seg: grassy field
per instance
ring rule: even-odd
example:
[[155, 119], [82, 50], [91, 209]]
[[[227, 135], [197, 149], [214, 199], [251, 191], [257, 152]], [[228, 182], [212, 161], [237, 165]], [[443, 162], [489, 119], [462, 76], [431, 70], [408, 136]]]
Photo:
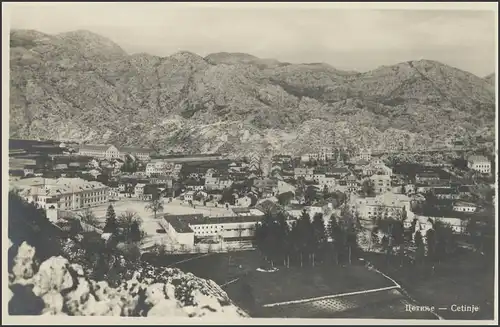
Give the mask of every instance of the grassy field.
[[245, 276], [240, 283], [231, 284], [227, 286], [226, 291], [233, 300], [238, 301], [245, 301], [248, 291], [252, 292], [253, 301], [257, 307], [267, 304], [319, 297], [337, 294], [394, 286], [393, 283], [381, 275], [369, 270], [363, 266], [358, 265], [340, 266], [326, 264], [314, 267], [298, 267], [282, 268], [276, 272], [261, 272], [255, 271]]
[[167, 267], [167, 266], [179, 268], [185, 272], [190, 272], [199, 277], [206, 279], [210, 279], [216, 282], [217, 284], [222, 285], [230, 281], [241, 277], [256, 270], [260, 265], [262, 260], [258, 252], [254, 251], [237, 251], [239, 252], [225, 253], [191, 254], [171, 255], [166, 255], [161, 258], [147, 260], [155, 265]]
[[148, 260], [154, 265], [176, 267], [186, 272], [190, 272], [199, 277], [213, 280], [222, 287], [236, 304], [250, 312], [257, 310], [264, 304], [318, 297], [350, 292], [368, 290], [393, 286], [395, 285], [383, 276], [360, 265], [341, 266], [326, 264], [314, 267], [301, 267], [282, 268], [275, 272], [261, 272], [256, 270], [265, 262], [257, 251], [241, 251], [230, 253], [191, 254], [185, 255], [167, 255], [162, 258]]
[[384, 256], [372, 254], [367, 257], [376, 267], [396, 280], [407, 292], [410, 296], [423, 305], [450, 308], [452, 304], [461, 305], [476, 305], [480, 307], [480, 311], [473, 314], [466, 312], [452, 312], [450, 309], [438, 312], [445, 319], [493, 319], [494, 305], [494, 264], [489, 264], [479, 254], [465, 251], [463, 253], [437, 267], [433, 276], [428, 270], [412, 266], [400, 268], [395, 264], [386, 265]]

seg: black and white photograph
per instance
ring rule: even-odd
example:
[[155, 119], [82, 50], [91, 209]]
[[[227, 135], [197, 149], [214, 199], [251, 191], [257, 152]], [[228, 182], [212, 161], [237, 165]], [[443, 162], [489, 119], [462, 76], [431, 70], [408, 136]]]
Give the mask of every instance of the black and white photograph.
[[184, 322], [191, 324], [223, 323], [336, 324], [452, 323], [497, 324], [497, 313], [497, 59], [498, 4], [482, 2], [444, 3], [338, 3], [38, 2], [2, 2], [3, 194], [3, 323], [66, 324]]

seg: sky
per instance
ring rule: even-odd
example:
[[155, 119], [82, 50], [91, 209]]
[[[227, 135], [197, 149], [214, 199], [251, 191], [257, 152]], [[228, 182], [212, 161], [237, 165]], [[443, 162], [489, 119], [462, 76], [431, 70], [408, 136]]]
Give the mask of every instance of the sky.
[[368, 4], [346, 5], [328, 6], [324, 3], [294, 5], [290, 3], [269, 5], [261, 4], [236, 4], [212, 5], [177, 3], [10, 3], [7, 8], [11, 28], [32, 29], [51, 34], [83, 29], [91, 31], [111, 39], [129, 53], [145, 52], [160, 56], [167, 56], [179, 51], [190, 51], [203, 56], [217, 52], [244, 52], [263, 58], [273, 58], [285, 62], [298, 63], [325, 62], [339, 69], [365, 71], [405, 61], [423, 59], [436, 60], [481, 76], [495, 72], [496, 58], [496, 11], [493, 3], [461, 8], [457, 2], [431, 7], [435, 10], [424, 10], [408, 3], [390, 7], [381, 7], [377, 10], [367, 10]]

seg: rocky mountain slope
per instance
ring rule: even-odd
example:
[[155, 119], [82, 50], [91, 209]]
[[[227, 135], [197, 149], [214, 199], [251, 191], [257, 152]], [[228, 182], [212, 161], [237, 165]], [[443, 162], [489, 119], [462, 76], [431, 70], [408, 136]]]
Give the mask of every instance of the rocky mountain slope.
[[402, 145], [422, 148], [438, 144], [450, 136], [473, 134], [479, 131], [493, 137], [495, 112], [494, 86], [473, 74], [430, 60], [411, 61], [383, 67], [364, 73], [341, 71], [326, 64], [290, 64], [239, 53], [215, 53], [204, 58], [189, 52], [180, 52], [164, 58], [142, 53], [129, 55], [110, 40], [86, 31], [49, 35], [35, 31], [15, 30], [11, 32], [10, 65], [10, 136], [17, 138], [42, 138], [115, 143], [125, 145], [153, 145], [162, 149], [243, 154], [252, 151], [266, 152], [281, 151], [299, 153], [327, 146], [386, 148]]
[[[9, 277], [8, 298], [10, 315], [33, 315], [108, 316], [130, 316], [199, 317], [221, 319], [246, 317], [245, 313], [238, 308], [228, 303], [227, 296], [215, 283], [197, 278], [191, 274], [185, 274], [178, 270], [165, 268], [160, 272], [150, 268], [136, 271], [130, 280], [124, 280], [119, 287], [112, 287], [105, 281], [97, 282], [87, 277], [82, 266], [71, 262], [61, 256], [49, 258], [38, 265], [34, 259], [35, 249], [25, 242], [19, 248]], [[187, 306], [178, 296], [182, 290], [192, 299]], [[213, 294], [207, 295], [208, 289]]]
[[495, 73], [492, 73], [485, 77], [485, 80], [489, 83], [494, 86], [495, 85], [495, 81], [497, 80], [495, 80], [496, 76], [495, 78]]

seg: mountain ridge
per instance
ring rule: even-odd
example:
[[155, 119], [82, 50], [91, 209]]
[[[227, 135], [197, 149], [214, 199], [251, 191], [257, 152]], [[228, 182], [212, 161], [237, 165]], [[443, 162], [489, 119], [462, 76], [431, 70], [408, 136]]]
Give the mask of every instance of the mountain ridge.
[[[49, 34], [11, 31], [11, 137], [32, 137], [71, 138], [90, 141], [112, 141], [121, 144], [152, 145], [173, 150], [216, 152], [221, 148], [233, 153], [282, 151], [299, 153], [304, 142], [315, 146], [372, 147], [388, 147], [401, 146], [394, 139], [394, 132], [405, 146], [428, 146], [437, 143], [431, 139], [439, 136], [439, 142], [454, 135], [473, 134], [484, 127], [492, 136], [495, 100], [494, 86], [486, 79], [433, 60], [415, 60], [377, 68], [366, 73], [343, 71], [322, 63], [298, 64], [283, 63], [273, 59], [262, 59], [249, 54], [221, 52], [203, 57], [188, 51], [180, 51], [170, 56], [160, 57], [143, 53], [129, 55], [113, 42], [94, 33], [78, 32], [54, 39]], [[328, 136], [319, 140], [315, 134], [320, 126]], [[308, 135], [298, 135], [299, 130]]]

